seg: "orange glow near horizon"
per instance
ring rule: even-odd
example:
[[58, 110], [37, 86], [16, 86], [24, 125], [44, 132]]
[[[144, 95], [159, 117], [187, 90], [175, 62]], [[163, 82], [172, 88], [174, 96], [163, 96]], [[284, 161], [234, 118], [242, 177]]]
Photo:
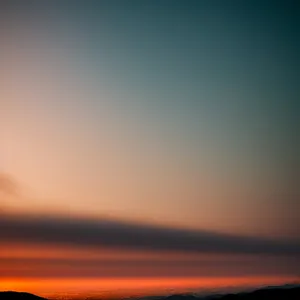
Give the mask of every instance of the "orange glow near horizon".
[[27, 278], [29, 279], [8, 278], [0, 281], [0, 290], [6, 290], [25, 291], [38, 294], [44, 296], [48, 296], [72, 295], [72, 299], [77, 294], [79, 298], [88, 295], [99, 295], [108, 297], [119, 296], [132, 296], [151, 295], [163, 293], [197, 291], [222, 288], [229, 288], [238, 287], [242, 288], [272, 284], [280, 284], [288, 282], [295, 282], [295, 278], [291, 277], [257, 277], [210, 277], [188, 278], [126, 278], [110, 278], [92, 279], [88, 278], [66, 279], [61, 280], [53, 279]]

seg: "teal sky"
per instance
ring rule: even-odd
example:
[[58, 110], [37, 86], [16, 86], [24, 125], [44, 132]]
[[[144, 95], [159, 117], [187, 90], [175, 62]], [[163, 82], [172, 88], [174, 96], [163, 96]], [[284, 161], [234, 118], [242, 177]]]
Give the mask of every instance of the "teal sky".
[[8, 101], [4, 118], [3, 170], [23, 186], [26, 203], [18, 197], [5, 204], [6, 209], [71, 211], [75, 214], [85, 213], [174, 224], [182, 226], [255, 234], [296, 237], [299, 206], [297, 202], [298, 188], [296, 184], [299, 142], [297, 133], [299, 101], [298, 67], [299, 39], [296, 1], [50, 1], [39, 4], [33, 1], [8, 8], [3, 37], [5, 44], [2, 57], [13, 64], [7, 66], [7, 79], [14, 88], [3, 89]]

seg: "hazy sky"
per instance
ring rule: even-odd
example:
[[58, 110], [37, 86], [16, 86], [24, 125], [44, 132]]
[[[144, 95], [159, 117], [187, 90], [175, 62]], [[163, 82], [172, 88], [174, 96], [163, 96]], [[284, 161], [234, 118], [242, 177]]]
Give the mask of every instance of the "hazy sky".
[[1, 129], [0, 170], [4, 175], [0, 185], [7, 190], [8, 179], [15, 182], [14, 193], [1, 193], [1, 211], [115, 218], [147, 223], [264, 237], [280, 237], [299, 240], [299, 189], [296, 181], [299, 174], [299, 141], [297, 129], [299, 125], [299, 12], [296, 1], [175, 1], [116, 1], [1, 1], [1, 70], [0, 119]]

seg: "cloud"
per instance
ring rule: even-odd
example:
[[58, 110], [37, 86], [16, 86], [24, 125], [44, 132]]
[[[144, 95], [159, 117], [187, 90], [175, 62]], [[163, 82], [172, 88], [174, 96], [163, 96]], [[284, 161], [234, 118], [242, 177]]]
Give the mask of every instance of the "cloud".
[[17, 193], [17, 185], [13, 179], [8, 175], [6, 174], [0, 173], [0, 197], [4, 195], [16, 195]]
[[147, 278], [152, 277], [171, 277], [226, 276], [275, 275], [284, 275], [299, 276], [299, 271], [298, 264], [296, 259], [290, 259], [274, 257], [259, 257], [251, 260], [243, 259], [228, 260], [225, 255], [222, 260], [213, 261], [204, 258], [201, 260], [179, 260], [175, 259], [169, 260], [163, 260], [147, 259], [143, 260], [129, 259], [115, 259], [111, 260], [103, 259], [90, 259], [87, 257], [73, 259], [67, 258], [52, 259], [42, 258], [14, 258], [0, 257], [0, 278], [15, 277], [30, 277], [47, 278], [52, 277], [57, 278], [67, 277], [65, 278], [102, 277], [128, 277], [139, 278], [143, 277]]
[[168, 228], [135, 223], [129, 223], [112, 220], [106, 220], [76, 219], [68, 217], [46, 216], [26, 216], [2, 214], [0, 217], [0, 240], [3, 242], [19, 242], [64, 245], [69, 245], [77, 247], [110, 247], [139, 250], [166, 251], [174, 251], [190, 253], [200, 253], [257, 254], [300, 255], [300, 244], [295, 242], [268, 240], [257, 238], [238, 236], [212, 232], [187, 230], [174, 228]]

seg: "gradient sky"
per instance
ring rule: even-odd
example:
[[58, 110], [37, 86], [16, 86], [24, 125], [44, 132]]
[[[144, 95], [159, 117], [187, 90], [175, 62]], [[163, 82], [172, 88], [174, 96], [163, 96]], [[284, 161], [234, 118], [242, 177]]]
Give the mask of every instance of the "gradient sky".
[[[112, 219], [172, 228], [189, 229], [261, 238], [281, 238], [284, 242], [299, 243], [299, 189], [297, 184], [300, 146], [297, 128], [299, 124], [299, 11], [296, 1], [192, 1], [134, 1], [112, 1], [1, 1], [1, 62], [0, 121], [1, 127], [0, 170], [0, 208], [3, 213], [20, 214], [20, 220], [26, 220], [26, 214], [89, 220]], [[294, 262], [287, 264], [282, 260], [272, 269], [271, 257], [267, 274], [259, 259], [254, 267], [243, 269], [239, 260], [232, 263], [220, 253], [224, 265], [215, 269], [215, 258], [209, 253], [211, 265], [198, 272], [171, 262], [149, 268], [149, 262], [157, 253], [151, 249], [147, 255], [134, 247], [126, 250], [117, 244], [116, 257], [126, 256], [124, 266], [116, 268], [108, 263], [106, 272], [113, 277], [125, 277], [134, 264], [132, 257], [140, 253], [144, 264], [131, 273], [132, 277], [168, 277], [175, 273], [185, 277], [202, 276], [299, 275]], [[30, 271], [19, 267], [32, 265], [41, 243], [39, 236], [23, 241], [16, 233], [15, 239], [7, 241], [2, 232], [2, 262], [6, 261], [1, 275], [9, 282], [18, 277], [43, 277], [50, 257], [40, 257], [36, 269]], [[82, 253], [66, 262], [67, 267], [53, 267], [50, 278], [56, 278], [62, 273], [66, 279], [77, 273], [73, 269], [85, 265], [86, 278], [104, 275], [82, 262], [96, 249], [86, 249], [90, 254], [85, 254], [78, 243], [68, 250], [55, 239], [51, 259], [65, 258], [75, 251]], [[8, 250], [14, 243], [27, 250], [16, 259]], [[201, 254], [200, 266], [209, 254]], [[6, 224], [7, 228], [15, 228], [12, 220]], [[170, 264], [179, 271], [168, 272]], [[242, 261], [248, 259], [241, 250]]]

